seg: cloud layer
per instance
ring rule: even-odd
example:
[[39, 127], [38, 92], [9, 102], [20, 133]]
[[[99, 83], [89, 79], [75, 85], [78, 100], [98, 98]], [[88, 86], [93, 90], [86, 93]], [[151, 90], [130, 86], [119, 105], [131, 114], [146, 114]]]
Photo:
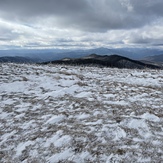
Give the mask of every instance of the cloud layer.
[[71, 47], [86, 46], [84, 47], [101, 46], [122, 46], [137, 45], [146, 46], [161, 45], [163, 40], [163, 28], [162, 30], [163, 22], [163, 0], [148, 0], [144, 1], [140, 0], [71, 0], [27, 0], [29, 1], [21, 0], [0, 0], [0, 47], [16, 46], [17, 47], [29, 47], [33, 48], [42, 47], [63, 47], [67, 46]]

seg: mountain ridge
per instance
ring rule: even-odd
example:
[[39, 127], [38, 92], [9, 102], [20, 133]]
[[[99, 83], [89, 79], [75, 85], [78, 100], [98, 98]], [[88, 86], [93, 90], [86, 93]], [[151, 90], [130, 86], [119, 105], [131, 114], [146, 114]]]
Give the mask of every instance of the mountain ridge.
[[161, 55], [149, 56], [144, 58], [145, 60], [153, 62], [162, 62], [163, 64], [163, 54], [159, 54]]
[[43, 64], [57, 64], [74, 65], [79, 65], [98, 66], [107, 67], [120, 68], [124, 68], [135, 69], [135, 68], [139, 69], [150, 68], [154, 69], [158, 69], [162, 68], [156, 65], [148, 64], [147, 64], [140, 61], [135, 60], [127, 58], [128, 57], [121, 56], [116, 54], [112, 55], [102, 55], [92, 54], [87, 56], [79, 58], [65, 58], [60, 60], [56, 60], [48, 62], [44, 62]]
[[12, 50], [0, 50], [0, 57], [12, 56], [13, 57], [15, 56], [28, 57], [35, 60], [37, 63], [42, 62], [46, 62], [54, 60], [59, 60], [63, 58], [69, 57], [73, 58], [77, 58], [87, 56], [88, 54], [92, 54], [95, 53], [99, 55], [111, 55], [116, 54], [133, 59], [140, 60], [141, 60], [146, 57], [154, 55], [158, 55], [163, 54], [163, 50], [162, 49], [158, 49], [140, 48], [108, 48], [100, 47], [102, 48], [84, 49], [66, 49], [36, 49]]
[[5, 57], [0, 57], [0, 63], [35, 63], [35, 60], [30, 58], [17, 56], [11, 57], [13, 56], [3, 56]]

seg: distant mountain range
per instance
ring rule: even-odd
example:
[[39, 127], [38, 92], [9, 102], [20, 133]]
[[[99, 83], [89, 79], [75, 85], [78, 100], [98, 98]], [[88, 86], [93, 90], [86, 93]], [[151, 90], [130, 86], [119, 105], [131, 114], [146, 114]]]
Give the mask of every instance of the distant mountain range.
[[86, 56], [94, 53], [100, 55], [111, 55], [116, 54], [129, 58], [136, 60], [140, 60], [146, 57], [151, 56], [159, 55], [163, 54], [163, 50], [158, 49], [140, 48], [97, 48], [93, 49], [77, 50], [65, 49], [38, 49], [30, 50], [32, 49], [22, 50], [0, 50], [0, 57], [13, 57], [17, 56], [22, 57], [29, 58], [33, 61], [38, 63], [43, 62], [51, 61], [55, 60], [59, 60], [65, 58], [78, 58]]
[[152, 62], [156, 62], [163, 63], [163, 54], [161, 55], [149, 56], [144, 58], [144, 60], [151, 61]]
[[0, 63], [34, 63], [37, 62], [33, 59], [23, 57], [17, 56], [13, 57], [9, 56], [5, 57], [0, 57]]
[[161, 67], [155, 65], [149, 64], [144, 63], [139, 61], [134, 60], [121, 56], [117, 55], [113, 55], [107, 56], [109, 55], [103, 55], [103, 56], [95, 54], [92, 54], [85, 57], [77, 58], [66, 58], [59, 60], [55, 60], [50, 62], [46, 62], [43, 64], [55, 64], [72, 65], [78, 65], [97, 66], [108, 67], [119, 68], [140, 69], [149, 68], [156, 69], [160, 69]]

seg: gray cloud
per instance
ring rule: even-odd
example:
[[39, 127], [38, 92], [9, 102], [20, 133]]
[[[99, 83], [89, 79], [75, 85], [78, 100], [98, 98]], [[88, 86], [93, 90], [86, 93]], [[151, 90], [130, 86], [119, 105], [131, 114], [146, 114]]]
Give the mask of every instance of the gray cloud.
[[[62, 42], [66, 42], [66, 46], [77, 43], [77, 44], [88, 45], [98, 44], [100, 45], [117, 43], [132, 44], [150, 44], [156, 41], [156, 44], [161, 44], [163, 36], [158, 33], [163, 32], [161, 28], [163, 24], [162, 22], [163, 12], [163, 0], [144, 0], [146, 1], [138, 0], [0, 0], [0, 32], [1, 36], [0, 41], [5, 43], [5, 40], [13, 40], [15, 44], [23, 46], [29, 45], [32, 46], [47, 46], [54, 45], [54, 41], [57, 46]], [[146, 33], [148, 29], [149, 33]]]
[[0, 41], [7, 41], [5, 42], [10, 41], [11, 41], [18, 38], [19, 36], [17, 34], [13, 33], [11, 29], [6, 27], [7, 28], [0, 26]]
[[102, 32], [106, 31], [110, 29], [119, 29], [134, 28], [143, 26], [154, 21], [163, 15], [163, 0], [148, 0], [144, 1], [140, 0], [84, 0], [47, 0], [49, 1], [41, 0], [27, 0], [29, 1], [21, 0], [0, 0], [0, 10], [4, 12], [7, 18], [15, 18], [15, 20], [34, 20], [38, 18], [46, 19], [47, 15], [53, 17], [56, 22], [57, 19], [57, 25], [61, 27], [64, 26], [75, 28], [82, 30], [91, 31]]

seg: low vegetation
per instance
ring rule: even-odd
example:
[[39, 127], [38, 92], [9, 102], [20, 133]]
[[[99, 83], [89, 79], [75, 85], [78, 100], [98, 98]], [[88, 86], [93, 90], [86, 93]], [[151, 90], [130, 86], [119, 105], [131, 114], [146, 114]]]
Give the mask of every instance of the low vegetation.
[[153, 70], [145, 69], [141, 70], [135, 69], [100, 68], [92, 67], [49, 65], [5, 64], [0, 64], [1, 79], [0, 83], [0, 162], [9, 163], [29, 163], [45, 163], [43, 162], [54, 163], [60, 162], [69, 163], [105, 162], [109, 163], [116, 162], [147, 162], [162, 162], [163, 158], [163, 70]]

